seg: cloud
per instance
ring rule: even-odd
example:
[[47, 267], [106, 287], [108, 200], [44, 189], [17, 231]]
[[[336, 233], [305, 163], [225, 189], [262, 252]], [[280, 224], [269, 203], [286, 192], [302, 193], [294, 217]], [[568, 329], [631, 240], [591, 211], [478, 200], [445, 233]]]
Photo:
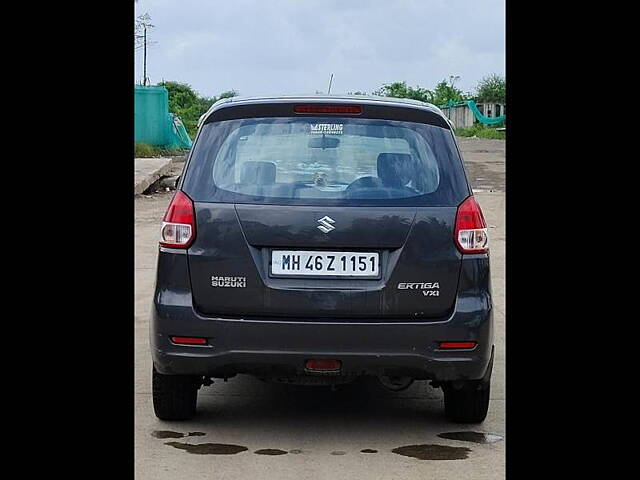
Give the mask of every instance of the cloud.
[[[148, 12], [155, 27], [150, 32], [150, 38], [158, 43], [148, 51], [148, 70], [152, 83], [167, 79], [189, 83], [202, 94], [213, 95], [234, 88], [244, 95], [313, 92], [326, 89], [330, 73], [334, 73], [333, 93], [361, 90], [371, 92], [385, 83], [404, 80], [411, 84], [429, 88], [450, 75], [461, 75], [457, 85], [465, 90], [473, 89], [480, 78], [492, 72], [504, 73], [504, 2], [500, 0], [453, 0], [447, 1], [409, 0], [389, 2], [384, 0], [357, 1], [319, 0], [293, 1], [284, 0], [223, 2], [188, 0], [140, 0], [136, 6], [137, 13]], [[136, 55], [137, 79], [141, 70], [141, 55]]]

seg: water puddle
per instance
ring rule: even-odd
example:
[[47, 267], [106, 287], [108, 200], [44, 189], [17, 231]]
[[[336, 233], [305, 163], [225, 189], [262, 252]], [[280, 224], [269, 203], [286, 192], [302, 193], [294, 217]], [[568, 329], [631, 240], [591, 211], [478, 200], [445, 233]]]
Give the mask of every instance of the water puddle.
[[184, 450], [192, 454], [197, 454], [206, 455], [210, 454], [217, 455], [230, 455], [239, 453], [248, 450], [248, 447], [230, 444], [207, 443], [199, 444], [189, 444], [178, 442], [166, 442], [165, 444], [175, 448]]
[[[418, 445], [409, 445], [395, 448], [391, 451], [396, 454], [423, 460], [456, 460], [467, 459], [469, 454], [472, 450], [466, 447], [456, 447], [432, 444], [420, 444]], [[178, 442], [166, 442], [165, 444], [192, 454], [209, 455], [231, 455], [249, 450], [244, 446], [229, 444], [212, 443], [192, 444]], [[494, 434], [469, 431], [461, 431], [457, 432], [446, 432], [438, 434], [439, 438], [482, 444], [488, 444], [502, 441], [503, 437]], [[163, 431], [153, 431], [152, 436], [160, 439], [202, 436], [207, 435], [203, 432], [189, 432], [188, 434], [165, 430]], [[266, 448], [254, 451], [255, 454], [273, 456], [304, 453], [299, 449], [292, 449], [288, 451], [280, 449]], [[367, 448], [360, 450], [360, 453], [367, 454], [379, 453], [376, 449]], [[346, 451], [332, 451], [331, 455], [341, 456], [346, 455]]]
[[283, 450], [277, 449], [259, 449], [261, 450], [257, 450], [253, 453], [257, 454], [264, 455], [283, 455], [288, 453], [289, 452]]
[[171, 431], [154, 431], [151, 435], [156, 438], [160, 439], [173, 438], [180, 438], [184, 437], [184, 434], [182, 433]]
[[471, 449], [464, 447], [454, 447], [430, 444], [422, 444], [420, 445], [409, 445], [393, 449], [392, 452], [401, 455], [416, 458], [422, 460], [455, 460], [466, 459]]
[[175, 438], [181, 438], [189, 436], [189, 437], [196, 436], [202, 436], [207, 435], [203, 432], [190, 432], [187, 434], [182, 433], [173, 431], [153, 431], [151, 435], [156, 438], [160, 439]]
[[497, 435], [485, 433], [469, 431], [462, 431], [460, 432], [447, 432], [439, 434], [438, 433], [438, 437], [446, 439], [456, 440], [482, 444], [494, 443], [503, 440], [503, 437]]

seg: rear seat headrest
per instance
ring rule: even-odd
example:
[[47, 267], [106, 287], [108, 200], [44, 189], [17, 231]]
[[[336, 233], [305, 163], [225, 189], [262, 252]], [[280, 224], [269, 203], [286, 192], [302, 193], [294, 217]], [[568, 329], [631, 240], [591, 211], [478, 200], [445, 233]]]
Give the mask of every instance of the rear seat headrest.
[[406, 185], [415, 175], [415, 166], [411, 154], [397, 153], [380, 153], [377, 158], [377, 172], [380, 179], [385, 186], [396, 187], [401, 187]]
[[266, 185], [275, 183], [276, 175], [276, 166], [273, 162], [257, 161], [248, 161], [242, 164], [240, 176], [240, 183], [254, 185]]

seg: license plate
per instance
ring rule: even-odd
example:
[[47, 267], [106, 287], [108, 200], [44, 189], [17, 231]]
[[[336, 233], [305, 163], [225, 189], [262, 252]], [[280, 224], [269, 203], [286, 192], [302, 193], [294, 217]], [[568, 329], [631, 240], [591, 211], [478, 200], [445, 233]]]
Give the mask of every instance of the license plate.
[[272, 275], [319, 276], [360, 277], [379, 277], [379, 254], [375, 252], [344, 252], [272, 250]]

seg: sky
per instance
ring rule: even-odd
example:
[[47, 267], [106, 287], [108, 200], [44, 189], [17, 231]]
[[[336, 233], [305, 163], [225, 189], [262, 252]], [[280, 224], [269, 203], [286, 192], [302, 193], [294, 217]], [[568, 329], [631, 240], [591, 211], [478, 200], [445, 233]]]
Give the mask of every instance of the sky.
[[[474, 91], [479, 79], [492, 73], [505, 75], [505, 0], [225, 0], [138, 0], [135, 4], [135, 16], [148, 13], [154, 26], [148, 30], [148, 39], [153, 42], [147, 49], [147, 70], [151, 85], [166, 80], [190, 84], [200, 95], [213, 96], [234, 89], [244, 96], [326, 92], [331, 73], [333, 77], [331, 93], [372, 92], [386, 83], [405, 80], [408, 85], [431, 89], [441, 80], [456, 76], [455, 86], [465, 91]], [[143, 57], [141, 48], [135, 55], [135, 81], [141, 83]]]

